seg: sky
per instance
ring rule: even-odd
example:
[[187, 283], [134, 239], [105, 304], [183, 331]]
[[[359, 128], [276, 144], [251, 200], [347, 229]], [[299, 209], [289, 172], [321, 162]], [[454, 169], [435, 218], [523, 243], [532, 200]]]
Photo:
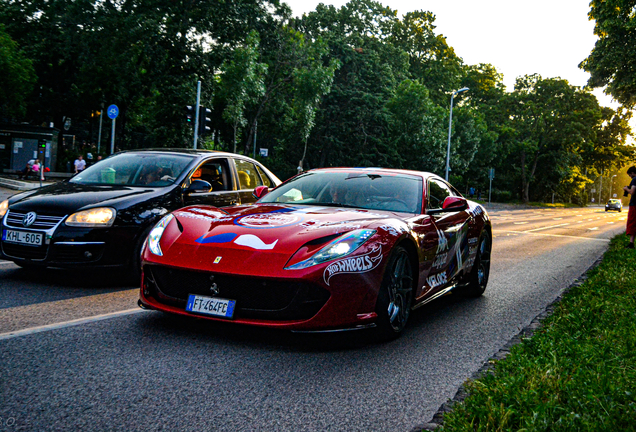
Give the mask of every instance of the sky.
[[[445, 36], [448, 43], [463, 60], [465, 64], [491, 63], [502, 74], [508, 91], [512, 91], [517, 77], [537, 73], [546, 78], [559, 77], [576, 86], [585, 86], [590, 74], [578, 68], [578, 64], [586, 58], [593, 48], [597, 38], [593, 33], [595, 22], [588, 20], [589, 0], [534, 0], [530, 2], [518, 0], [377, 0], [382, 4], [398, 12], [400, 17], [410, 11], [423, 10], [433, 12], [436, 16], [436, 33]], [[319, 3], [330, 4], [341, 8], [347, 0], [282, 0], [291, 7], [294, 14], [298, 16], [314, 10]], [[601, 105], [616, 109], [619, 105], [608, 96], [604, 95], [602, 89], [593, 90]], [[636, 125], [632, 120], [632, 127], [636, 129]]]

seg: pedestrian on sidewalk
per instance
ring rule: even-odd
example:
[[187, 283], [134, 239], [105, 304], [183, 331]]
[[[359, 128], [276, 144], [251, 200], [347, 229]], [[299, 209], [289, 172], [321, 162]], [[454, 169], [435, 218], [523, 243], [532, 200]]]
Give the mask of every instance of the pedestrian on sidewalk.
[[636, 166], [631, 166], [627, 171], [628, 176], [632, 179], [629, 186], [623, 187], [624, 192], [624, 196], [632, 195], [629, 202], [629, 208], [626, 227], [626, 234], [631, 238], [627, 248], [634, 249], [634, 242], [636, 235]]
[[21, 172], [20, 170], [20, 176], [19, 174], [18, 179], [28, 179], [28, 177], [33, 171], [33, 167], [36, 162], [36, 160], [34, 159], [30, 159], [27, 163], [25, 167]]
[[74, 160], [74, 164], [75, 174], [81, 173], [86, 167], [86, 161], [83, 160], [83, 156], [79, 154], [78, 159]]

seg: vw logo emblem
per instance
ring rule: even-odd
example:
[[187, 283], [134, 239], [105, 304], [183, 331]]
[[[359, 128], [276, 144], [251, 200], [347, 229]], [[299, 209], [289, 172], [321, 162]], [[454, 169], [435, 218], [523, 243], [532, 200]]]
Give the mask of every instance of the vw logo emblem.
[[30, 226], [36, 221], [37, 215], [35, 212], [28, 212], [24, 217], [22, 221], [22, 223], [24, 227], [28, 227]]

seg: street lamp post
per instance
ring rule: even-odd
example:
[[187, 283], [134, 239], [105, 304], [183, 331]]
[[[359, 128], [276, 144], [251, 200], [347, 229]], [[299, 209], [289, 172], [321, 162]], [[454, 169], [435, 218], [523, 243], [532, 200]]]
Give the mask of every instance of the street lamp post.
[[447, 155], [446, 162], [445, 179], [447, 182], [449, 178], [450, 164], [450, 149], [451, 141], [452, 121], [453, 101], [455, 95], [469, 90], [468, 86], [463, 88], [455, 91], [451, 94], [450, 105], [450, 110], [449, 127], [448, 138]]

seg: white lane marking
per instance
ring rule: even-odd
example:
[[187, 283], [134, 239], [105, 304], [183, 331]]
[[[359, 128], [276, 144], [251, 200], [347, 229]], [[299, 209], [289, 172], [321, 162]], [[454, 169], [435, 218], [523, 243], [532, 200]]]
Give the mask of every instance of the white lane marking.
[[525, 231], [528, 232], [532, 232], [549, 229], [558, 227], [563, 226], [569, 225], [569, 223], [562, 223], [564, 224], [560, 224], [544, 227]]
[[526, 224], [529, 222], [514, 222], [513, 224], [517, 225]]
[[57, 323], [35, 327], [4, 333], [0, 333], [0, 340], [5, 340], [47, 331], [55, 330], [78, 325], [95, 322], [112, 318], [146, 312], [144, 309], [137, 308], [104, 314]]
[[557, 218], [553, 218], [553, 220], [561, 220], [564, 218], [560, 217], [555, 217]]
[[598, 230], [598, 227], [594, 227], [592, 228], [588, 228], [588, 230]]
[[551, 234], [541, 233], [535, 233], [527, 231], [513, 231], [501, 230], [503, 231], [496, 230], [492, 231], [497, 231], [505, 233], [526, 234], [526, 235], [541, 236], [553, 237], [564, 238], [568, 238], [582, 240], [600, 241], [604, 242], [608, 242], [611, 240], [607, 239], [597, 238], [584, 237], [564, 235]]

